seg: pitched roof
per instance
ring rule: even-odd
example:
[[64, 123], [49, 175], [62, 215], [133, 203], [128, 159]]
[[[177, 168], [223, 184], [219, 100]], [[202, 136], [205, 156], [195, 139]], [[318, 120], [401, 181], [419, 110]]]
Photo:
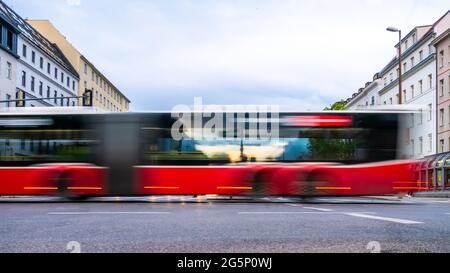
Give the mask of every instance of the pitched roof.
[[8, 6], [1, 0], [0, 1], [0, 16], [6, 20], [15, 27], [20, 30], [20, 34], [27, 38], [31, 42], [57, 63], [63, 67], [78, 78], [79, 78], [79, 74], [77, 72], [57, 46], [49, 41], [29, 24], [13, 10]]

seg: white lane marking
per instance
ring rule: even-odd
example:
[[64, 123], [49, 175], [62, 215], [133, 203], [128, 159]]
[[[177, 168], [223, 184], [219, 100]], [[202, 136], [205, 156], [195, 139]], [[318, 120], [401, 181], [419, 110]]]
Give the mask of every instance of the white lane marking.
[[[285, 212], [281, 211], [279, 212], [238, 212], [238, 214], [245, 215], [257, 215], [272, 214], [274, 215], [279, 214], [281, 215], [286, 214], [290, 214], [294, 215], [296, 214], [300, 215], [304, 214], [306, 215], [311, 214], [309, 215], [320, 214], [328, 214], [326, 215], [332, 214], [336, 214], [340, 215], [345, 214], [350, 214], [354, 212], [343, 212], [345, 213], [337, 212], [318, 212], [320, 211], [314, 212], [310, 211], [306, 212], [300, 212], [296, 211], [292, 212]], [[357, 213], [370, 214], [377, 214], [374, 212], [359, 212]]]
[[414, 221], [396, 218], [382, 217], [378, 216], [370, 215], [359, 213], [342, 213], [349, 216], [364, 218], [372, 219], [377, 220], [387, 221], [396, 223], [407, 224], [425, 224], [422, 222]]
[[311, 207], [304, 207], [305, 209], [314, 210], [320, 211], [323, 212], [331, 212], [335, 210], [330, 209], [319, 208]]
[[303, 207], [303, 205], [295, 204], [286, 204], [287, 206], [296, 207]]
[[238, 214], [247, 215], [253, 214], [257, 215], [266, 214], [323, 214], [323, 212], [297, 212], [280, 211], [276, 212], [238, 212]]
[[444, 214], [450, 215], [450, 213], [446, 213]]
[[138, 215], [144, 215], [149, 214], [147, 215], [154, 214], [172, 214], [169, 212], [50, 212], [49, 215], [110, 215], [119, 214]]

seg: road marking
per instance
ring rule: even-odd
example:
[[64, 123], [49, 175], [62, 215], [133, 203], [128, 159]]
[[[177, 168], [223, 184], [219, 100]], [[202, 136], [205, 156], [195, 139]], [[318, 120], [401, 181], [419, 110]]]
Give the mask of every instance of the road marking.
[[402, 219], [396, 218], [383, 217], [371, 215], [368, 215], [360, 213], [342, 213], [349, 216], [359, 217], [362, 218], [366, 218], [370, 219], [386, 221], [404, 224], [425, 224], [422, 222], [420, 222]]
[[311, 207], [303, 207], [306, 209], [315, 210], [323, 212], [331, 212], [334, 210], [328, 209], [319, 208]]
[[112, 215], [116, 214], [116, 215], [120, 214], [135, 215], [141, 215], [160, 214], [172, 214], [169, 212], [50, 212], [49, 215]]
[[[301, 215], [302, 214], [307, 214], [305, 215], [312, 214], [321, 214], [328, 215], [333, 214], [342, 215], [351, 214], [354, 212], [336, 212], [332, 211], [328, 212], [319, 211], [315, 212], [310, 211], [306, 212], [285, 212], [279, 211], [281, 212], [238, 212], [238, 214], [245, 215], [255, 215], [274, 214], [272, 215], [281, 214], [279, 215], [288, 214], [293, 214], [293, 215], [297, 214]], [[359, 212], [357, 213], [370, 214], [377, 214], [374, 212]]]
[[245, 215], [250, 215], [254, 214], [255, 215], [272, 214], [306, 214], [325, 214], [322, 212], [238, 212], [238, 214]]
[[286, 204], [287, 206], [296, 207], [303, 207], [303, 205], [295, 204]]

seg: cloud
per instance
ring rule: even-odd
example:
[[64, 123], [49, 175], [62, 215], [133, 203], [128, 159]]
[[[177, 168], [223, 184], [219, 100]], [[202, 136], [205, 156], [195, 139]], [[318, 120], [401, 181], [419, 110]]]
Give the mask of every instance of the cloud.
[[[205, 0], [155, 1], [131, 0], [126, 2], [115, 0], [99, 0], [83, 1], [78, 5], [67, 5], [67, 1], [53, 0], [30, 1], [26, 0], [9, 0], [16, 6], [23, 17], [48, 18], [133, 101], [133, 110], [169, 109], [176, 104], [191, 104], [194, 96], [203, 96], [206, 103], [268, 104], [279, 103], [289, 109], [304, 110], [319, 110], [335, 101], [349, 96], [366, 82], [394, 56], [395, 37], [385, 31], [386, 25], [395, 25], [407, 29], [420, 24], [431, 23], [446, 11], [446, 5], [438, 1], [429, 1], [426, 6], [420, 6], [414, 1], [397, 1], [393, 3], [385, 0], [301, 1], [268, 1], [264, 0], [236, 1], [209, 1]], [[411, 13], [415, 21], [411, 22]]]

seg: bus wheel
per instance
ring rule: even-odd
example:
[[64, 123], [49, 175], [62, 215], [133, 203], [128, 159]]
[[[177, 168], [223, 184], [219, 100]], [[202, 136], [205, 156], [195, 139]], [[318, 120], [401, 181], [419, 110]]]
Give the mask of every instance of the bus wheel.
[[67, 172], [62, 172], [56, 176], [56, 183], [58, 187], [59, 191], [58, 192], [58, 196], [69, 201], [82, 201], [87, 199], [89, 197], [73, 194], [69, 189], [71, 182], [71, 177], [69, 173]]
[[333, 177], [328, 174], [323, 172], [311, 172], [313, 173], [309, 174], [305, 182], [305, 184], [303, 188], [305, 196], [309, 196], [313, 197], [315, 196], [326, 195], [326, 194], [318, 190], [319, 187], [322, 187], [331, 185], [333, 181]]

